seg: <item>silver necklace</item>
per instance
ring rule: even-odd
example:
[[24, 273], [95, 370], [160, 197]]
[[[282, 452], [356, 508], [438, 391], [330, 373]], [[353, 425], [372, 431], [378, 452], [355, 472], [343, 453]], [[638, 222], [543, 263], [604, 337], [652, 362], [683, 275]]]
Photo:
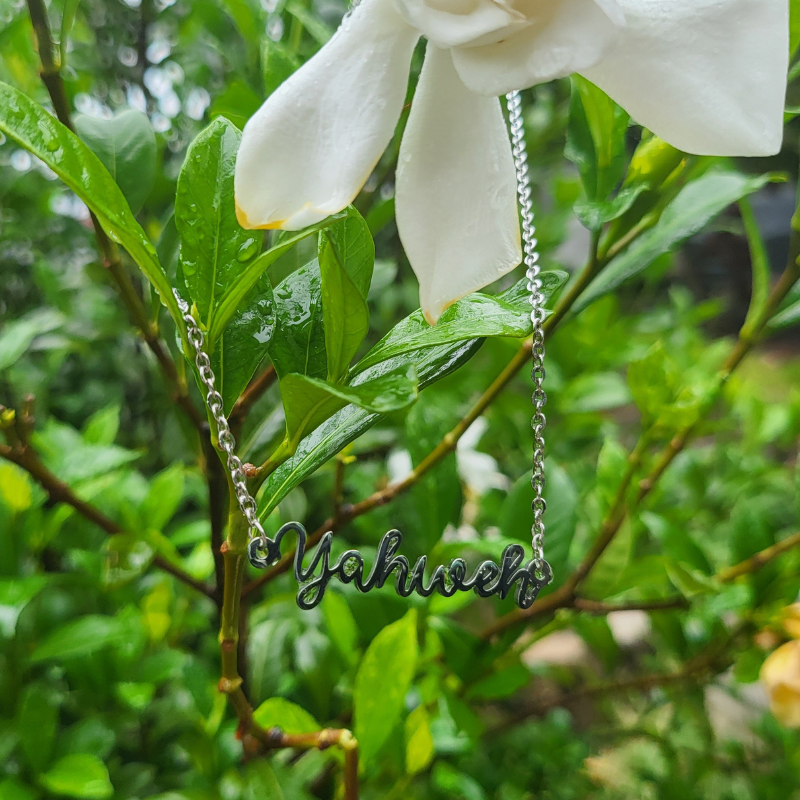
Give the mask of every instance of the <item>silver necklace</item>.
[[428, 557], [423, 555], [411, 566], [407, 558], [397, 554], [403, 535], [397, 530], [388, 531], [381, 540], [371, 569], [366, 576], [363, 554], [356, 550], [348, 550], [331, 562], [333, 532], [327, 532], [320, 541], [307, 567], [303, 566], [308, 534], [299, 522], [290, 522], [282, 526], [273, 539], [268, 537], [258, 517], [257, 504], [248, 489], [243, 464], [235, 452], [235, 440], [224, 412], [223, 399], [215, 387], [215, 378], [208, 355], [204, 349], [204, 335], [192, 315], [188, 304], [173, 290], [187, 329], [187, 337], [195, 352], [195, 364], [206, 391], [205, 402], [217, 426], [219, 447], [224, 451], [238, 503], [249, 527], [248, 557], [255, 567], [266, 568], [280, 560], [282, 539], [290, 532], [297, 535], [293, 572], [299, 584], [297, 603], [303, 609], [311, 609], [320, 602], [331, 579], [353, 584], [362, 593], [381, 587], [394, 575], [396, 592], [405, 598], [414, 593], [427, 597], [435, 592], [449, 597], [460, 591], [474, 591], [481, 597], [497, 595], [504, 599], [514, 590], [517, 604], [523, 609], [531, 606], [542, 588], [552, 581], [552, 571], [544, 556], [545, 469], [544, 464], [545, 395], [544, 388], [544, 300], [535, 232], [520, 94], [515, 91], [506, 96], [522, 226], [527, 285], [531, 300], [532, 342], [533, 466], [531, 483], [533, 490], [532, 559], [526, 563], [524, 547], [517, 543], [506, 546], [499, 563], [486, 559], [470, 573], [465, 561], [458, 557], [445, 566], [437, 566], [426, 581], [425, 574]]

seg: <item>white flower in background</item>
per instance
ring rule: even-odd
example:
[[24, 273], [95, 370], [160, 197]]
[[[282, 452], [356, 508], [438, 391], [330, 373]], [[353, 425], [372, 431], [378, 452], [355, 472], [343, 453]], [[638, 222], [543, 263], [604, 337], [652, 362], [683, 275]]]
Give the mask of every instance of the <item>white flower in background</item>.
[[237, 214], [244, 227], [296, 230], [319, 221], [349, 205], [364, 184], [393, 135], [405, 101], [411, 55], [421, 34], [429, 40], [425, 60], [401, 146], [396, 177], [396, 217], [402, 242], [420, 284], [421, 306], [432, 323], [448, 305], [513, 269], [521, 260], [514, 168], [498, 95], [578, 72], [605, 90], [639, 122], [679, 149], [707, 155], [769, 155], [780, 149], [788, 52], [788, 0], [364, 0], [349, 15], [332, 39], [268, 99], [245, 127], [235, 175]]
[[[457, 467], [459, 475], [465, 486], [468, 495], [481, 496], [491, 489], [495, 488], [507, 491], [510, 487], [510, 479], [499, 470], [497, 461], [492, 457], [475, 449], [489, 426], [485, 418], [480, 417], [471, 425], [459, 440], [456, 450]], [[394, 484], [406, 479], [414, 469], [410, 454], [405, 450], [392, 451], [387, 461], [387, 471], [390, 484]]]

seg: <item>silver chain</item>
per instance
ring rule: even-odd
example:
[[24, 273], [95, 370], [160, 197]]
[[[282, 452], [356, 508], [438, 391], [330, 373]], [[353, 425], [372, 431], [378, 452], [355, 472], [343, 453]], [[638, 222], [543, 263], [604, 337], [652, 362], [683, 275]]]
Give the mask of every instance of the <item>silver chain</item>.
[[531, 484], [534, 491], [532, 536], [533, 558], [540, 562], [544, 560], [544, 538], [545, 532], [544, 517], [546, 502], [543, 496], [546, 482], [544, 460], [544, 432], [546, 420], [543, 410], [547, 400], [543, 385], [545, 377], [545, 350], [543, 326], [545, 315], [538, 251], [531, 197], [531, 192], [520, 95], [516, 90], [506, 95], [519, 202], [521, 211], [525, 265], [531, 304], [532, 340], [532, 377], [534, 388], [532, 399], [534, 411], [532, 418], [533, 442], [533, 464]]
[[224, 451], [227, 457], [227, 465], [235, 490], [238, 504], [249, 526], [249, 535], [251, 539], [258, 537], [264, 545], [267, 539], [265, 532], [258, 518], [256, 501], [249, 492], [246, 483], [246, 475], [243, 464], [235, 452], [235, 440], [224, 412], [223, 399], [215, 387], [215, 378], [208, 355], [203, 349], [205, 338], [190, 311], [189, 305], [181, 298], [177, 290], [172, 289], [187, 329], [187, 336], [195, 352], [195, 363], [201, 380], [207, 391], [206, 404], [217, 426], [219, 447]]
[[[532, 484], [534, 492], [532, 536], [533, 556], [536, 561], [544, 561], [544, 540], [545, 528], [543, 518], [546, 506], [543, 494], [545, 485], [544, 450], [545, 416], [543, 412], [546, 400], [543, 384], [545, 373], [544, 361], [545, 353], [543, 324], [545, 315], [534, 222], [520, 97], [518, 91], [506, 95], [519, 202], [521, 210], [527, 285], [531, 301], [533, 380], [534, 385], [532, 426], [534, 438]], [[250, 539], [258, 538], [266, 545], [266, 534], [258, 518], [256, 501], [248, 491], [244, 466], [235, 452], [235, 440], [224, 412], [223, 399], [215, 387], [215, 378], [208, 356], [204, 350], [205, 337], [190, 312], [189, 306], [180, 296], [176, 289], [172, 289], [186, 326], [188, 339], [195, 351], [195, 362], [200, 378], [206, 389], [206, 405], [217, 426], [219, 447], [224, 451], [239, 506], [248, 523]]]

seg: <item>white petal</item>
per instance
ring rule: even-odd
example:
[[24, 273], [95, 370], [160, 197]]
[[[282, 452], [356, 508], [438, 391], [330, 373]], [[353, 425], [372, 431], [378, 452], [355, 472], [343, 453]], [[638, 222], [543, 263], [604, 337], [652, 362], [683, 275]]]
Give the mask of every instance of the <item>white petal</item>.
[[244, 227], [295, 230], [315, 223], [347, 206], [365, 183], [393, 135], [406, 96], [409, 64], [419, 34], [407, 25], [390, 0], [364, 0], [343, 23], [332, 39], [309, 61], [273, 93], [245, 127], [236, 166], [235, 189], [238, 219]]
[[455, 71], [449, 51], [429, 45], [399, 155], [396, 182], [396, 216], [401, 240], [420, 284], [420, 303], [428, 321], [433, 325], [444, 310], [456, 300], [487, 285], [514, 268], [522, 260], [514, 168], [509, 138], [498, 99], [479, 95], [467, 90]]
[[459, 74], [468, 87], [483, 94], [498, 95], [512, 90], [525, 88], [576, 72], [596, 63], [613, 44], [625, 20], [615, 0], [537, 0], [533, 7], [526, 10], [530, 26], [512, 34], [500, 42], [453, 49], [453, 60]]
[[445, 48], [469, 43], [491, 34], [526, 24], [525, 17], [502, 0], [397, 0], [399, 9], [409, 24], [421, 31], [429, 41], [440, 47]]
[[597, 65], [583, 70], [583, 74], [606, 91], [638, 121], [677, 148], [687, 152], [706, 155], [768, 155], [777, 152], [781, 145], [788, 53], [788, 3], [784, 0], [618, 0], [628, 23], [619, 43]]

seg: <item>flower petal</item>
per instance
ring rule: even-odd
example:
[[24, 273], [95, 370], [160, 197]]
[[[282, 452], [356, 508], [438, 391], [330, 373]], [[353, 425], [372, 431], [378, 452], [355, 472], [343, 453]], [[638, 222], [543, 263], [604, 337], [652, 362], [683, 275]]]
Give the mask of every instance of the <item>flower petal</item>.
[[345, 208], [361, 189], [391, 139], [405, 101], [411, 56], [419, 34], [405, 23], [390, 0], [364, 0], [343, 23], [332, 39], [310, 60], [275, 91], [245, 126], [236, 166], [235, 187], [238, 220], [245, 228], [301, 229]]
[[781, 146], [788, 53], [788, 4], [783, 0], [618, 0], [628, 22], [619, 42], [596, 65], [581, 70], [586, 77], [602, 88], [627, 110], [634, 119], [677, 148], [692, 153], [710, 155], [769, 155], [777, 152]]
[[424, 65], [401, 146], [396, 177], [396, 215], [400, 236], [411, 264], [419, 280], [421, 307], [431, 325], [456, 300], [495, 281], [522, 261], [514, 166], [510, 142], [498, 99], [481, 96], [468, 90], [457, 76], [449, 52], [428, 44]]
[[456, 69], [466, 85], [478, 93], [497, 95], [566, 76], [595, 64], [613, 44], [625, 20], [614, 0], [546, 0], [542, 4], [538, 0], [526, 15], [530, 22], [529, 27], [513, 33], [501, 42], [454, 49], [453, 58]]
[[462, 45], [491, 34], [527, 24], [525, 17], [502, 0], [397, 0], [399, 9], [409, 24], [420, 30], [425, 37], [436, 45], [443, 48]]

